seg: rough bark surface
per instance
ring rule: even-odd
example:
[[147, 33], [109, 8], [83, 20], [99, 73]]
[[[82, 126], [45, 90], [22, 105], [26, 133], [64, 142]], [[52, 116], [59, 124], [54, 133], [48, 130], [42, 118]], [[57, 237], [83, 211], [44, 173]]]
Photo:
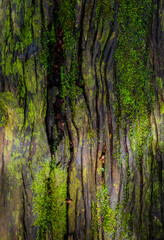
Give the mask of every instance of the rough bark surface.
[[[71, 70], [71, 51], [64, 54], [63, 45], [65, 37], [62, 26], [57, 25], [57, 20], [60, 1], [34, 0], [11, 1], [7, 0], [0, 1], [0, 117], [0, 235], [0, 239], [5, 240], [25, 239], [29, 240], [36, 239], [38, 227], [33, 225], [36, 218], [33, 212], [33, 193], [30, 187], [45, 161], [52, 165], [52, 159], [55, 159], [57, 165], [67, 170], [67, 196], [71, 203], [67, 205], [67, 231], [64, 238], [69, 240], [98, 239], [147, 239], [151, 240], [164, 239], [164, 99], [164, 59], [164, 1], [156, 0], [153, 4], [150, 28], [151, 36], [146, 42], [149, 47], [147, 64], [152, 70], [151, 80], [154, 88], [154, 102], [149, 117], [151, 125], [150, 132], [151, 143], [140, 157], [139, 162], [132, 148], [132, 142], [137, 144], [137, 136], [130, 137], [130, 130], [131, 124], [129, 119], [118, 120], [117, 106], [118, 100], [117, 82], [118, 78], [117, 72], [118, 68], [114, 55], [117, 48], [119, 35], [121, 34], [118, 18], [120, 0], [112, 1], [114, 15], [102, 21], [101, 14], [96, 27], [96, 8], [99, 1], [93, 0], [87, 0], [75, 1], [75, 30], [80, 32], [77, 38], [76, 50], [80, 80], [76, 80], [76, 87], [80, 89], [75, 103], [66, 95], [64, 99], [61, 93], [61, 78], [62, 66], [67, 66], [68, 74]], [[114, 210], [117, 204], [121, 205], [124, 213], [130, 213], [130, 217], [127, 221], [129, 232], [128, 237], [121, 237], [122, 223], [117, 224], [113, 235], [109, 234], [101, 227], [93, 231], [93, 202], [96, 202], [96, 193], [101, 187], [104, 182], [107, 186], [110, 196], [110, 205]], [[49, 54], [47, 67], [44, 62], [40, 57], [44, 48]], [[53, 25], [55, 29], [55, 40], [49, 43]], [[44, 239], [54, 239], [50, 232]], [[140, 130], [140, 123], [138, 119], [138, 127]]]

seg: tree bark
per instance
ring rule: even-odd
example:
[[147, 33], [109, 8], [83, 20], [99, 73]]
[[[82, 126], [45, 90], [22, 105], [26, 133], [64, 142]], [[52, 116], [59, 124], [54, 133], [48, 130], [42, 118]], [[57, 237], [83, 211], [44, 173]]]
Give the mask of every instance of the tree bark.
[[[136, 4], [136, 0], [131, 1], [107, 0], [56, 1], [38, 0], [5, 0], [0, 2], [0, 125], [0, 239], [6, 240], [25, 239], [51, 239], [89, 239], [141, 239], [164, 239], [164, 211], [163, 206], [164, 200], [164, 168], [164, 98], [163, 94], [164, 64], [163, 60], [164, 50], [164, 21], [164, 5], [162, 0], [151, 1], [147, 0], [148, 4], [153, 3], [150, 10], [145, 9], [146, 0]], [[41, 221], [35, 225], [37, 217], [36, 207], [37, 195], [44, 199], [45, 212], [51, 211], [54, 200], [58, 207], [55, 218], [59, 218], [62, 207], [66, 205], [66, 231], [59, 227], [62, 220], [54, 231], [52, 221], [47, 216], [44, 228]], [[148, 78], [140, 63], [150, 72], [148, 81], [142, 82], [143, 73]], [[66, 200], [64, 191], [58, 192], [63, 183], [67, 181]], [[123, 39], [127, 39], [129, 46], [125, 46]], [[133, 30], [133, 15], [136, 22]], [[136, 41], [136, 32], [141, 34]], [[134, 11], [139, 11], [136, 19]], [[39, 192], [38, 184], [44, 193]], [[139, 26], [139, 19], [143, 24]], [[57, 186], [53, 192], [53, 185]], [[58, 194], [59, 203], [55, 194]]]

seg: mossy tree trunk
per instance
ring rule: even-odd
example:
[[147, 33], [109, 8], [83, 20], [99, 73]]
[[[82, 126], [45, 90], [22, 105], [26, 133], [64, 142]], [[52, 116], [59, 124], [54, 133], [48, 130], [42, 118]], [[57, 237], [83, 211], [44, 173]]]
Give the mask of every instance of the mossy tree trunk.
[[164, 179], [164, 105], [163, 86], [164, 76], [163, 67], [164, 43], [163, 0], [149, 0], [140, 1], [134, 0], [83, 0], [79, 1], [73, 0], [56, 1], [50, 0], [5, 0], [0, 2], [0, 128], [0, 210], [0, 239], [6, 240], [13, 239], [64, 239], [142, 239], [164, 239], [164, 211], [163, 207], [164, 199], [163, 183]]

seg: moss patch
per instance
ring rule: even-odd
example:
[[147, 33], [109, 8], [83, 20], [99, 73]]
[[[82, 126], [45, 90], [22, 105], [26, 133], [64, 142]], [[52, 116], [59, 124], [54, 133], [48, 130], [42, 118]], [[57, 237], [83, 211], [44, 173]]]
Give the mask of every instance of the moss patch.
[[66, 204], [65, 202], [67, 194], [66, 176], [66, 172], [59, 167], [54, 167], [50, 173], [50, 167], [49, 162], [45, 162], [41, 167], [40, 171], [37, 172], [36, 176], [32, 185], [33, 192], [34, 196], [33, 198], [34, 206], [34, 213], [37, 218], [34, 225], [39, 227], [37, 239], [40, 240], [45, 239], [49, 239], [48, 235], [49, 236], [53, 236], [53, 239], [62, 239], [66, 231]]
[[119, 30], [118, 45], [115, 54], [115, 60], [117, 65], [118, 83], [117, 81], [118, 96], [122, 109], [122, 114], [130, 116], [131, 118], [135, 116], [151, 109], [152, 105], [153, 92], [153, 88], [151, 82], [151, 75], [149, 70], [147, 70], [147, 50], [146, 41], [149, 33], [149, 29], [148, 29], [151, 17], [152, 11], [151, 13], [152, 0], [139, 1], [133, 0], [129, 2], [128, 0], [124, 0], [119, 3], [119, 9], [118, 20], [120, 28]]
[[2, 103], [4, 102], [0, 101], [0, 127], [4, 127], [6, 125], [8, 118], [8, 112], [6, 106]]

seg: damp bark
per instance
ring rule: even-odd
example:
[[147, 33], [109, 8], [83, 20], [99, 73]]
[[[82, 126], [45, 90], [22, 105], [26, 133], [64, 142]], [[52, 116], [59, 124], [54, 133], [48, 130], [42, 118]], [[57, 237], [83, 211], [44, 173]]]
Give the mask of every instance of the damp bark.
[[[66, 229], [61, 238], [70, 240], [77, 239], [138, 239], [164, 239], [164, 234], [164, 182], [164, 102], [163, 89], [164, 73], [163, 69], [164, 41], [163, 33], [164, 29], [163, 14], [164, 6], [161, 0], [147, 2], [152, 5], [149, 16], [138, 15], [137, 19], [148, 19], [144, 29], [138, 29], [142, 37], [134, 37], [128, 30], [134, 21], [129, 12], [134, 10], [138, 11], [141, 2], [137, 5], [135, 0], [131, 1], [104, 0], [58, 1], [35, 0], [14, 1], [4, 0], [0, 5], [0, 64], [0, 210], [0, 239], [6, 240], [27, 239], [37, 239], [39, 225], [34, 226], [37, 216], [33, 206], [36, 192], [31, 189], [42, 171], [46, 181], [45, 187], [48, 194], [48, 201], [54, 198], [52, 186], [52, 174], [55, 168], [65, 171], [64, 180], [67, 184], [65, 199], [59, 205], [59, 209], [66, 205], [65, 225]], [[134, 67], [140, 72], [141, 61], [149, 72], [149, 84], [152, 95], [147, 97], [154, 99], [150, 102], [151, 107], [145, 107], [142, 114], [137, 108], [142, 102], [140, 96], [144, 94], [147, 86], [138, 86], [139, 81], [135, 71], [129, 88], [121, 76], [127, 77], [121, 67], [128, 66], [126, 70], [130, 77]], [[104, 193], [104, 185], [108, 191], [103, 204], [107, 203], [111, 212], [106, 225], [106, 216], [98, 196]], [[49, 224], [42, 235], [43, 239], [55, 239], [56, 234], [53, 225]], [[125, 64], [120, 61], [117, 51], [122, 46], [126, 47], [119, 51], [128, 63], [126, 56], [131, 56], [134, 66]], [[133, 89], [134, 97], [128, 105], [127, 93], [131, 93], [129, 89]], [[126, 34], [130, 48], [123, 45], [122, 39]], [[114, 227], [110, 227], [112, 215]], [[131, 112], [135, 112], [137, 116], [131, 116]], [[137, 95], [138, 88], [142, 93]], [[48, 166], [43, 172], [44, 166]], [[129, 16], [124, 15], [125, 11]]]

